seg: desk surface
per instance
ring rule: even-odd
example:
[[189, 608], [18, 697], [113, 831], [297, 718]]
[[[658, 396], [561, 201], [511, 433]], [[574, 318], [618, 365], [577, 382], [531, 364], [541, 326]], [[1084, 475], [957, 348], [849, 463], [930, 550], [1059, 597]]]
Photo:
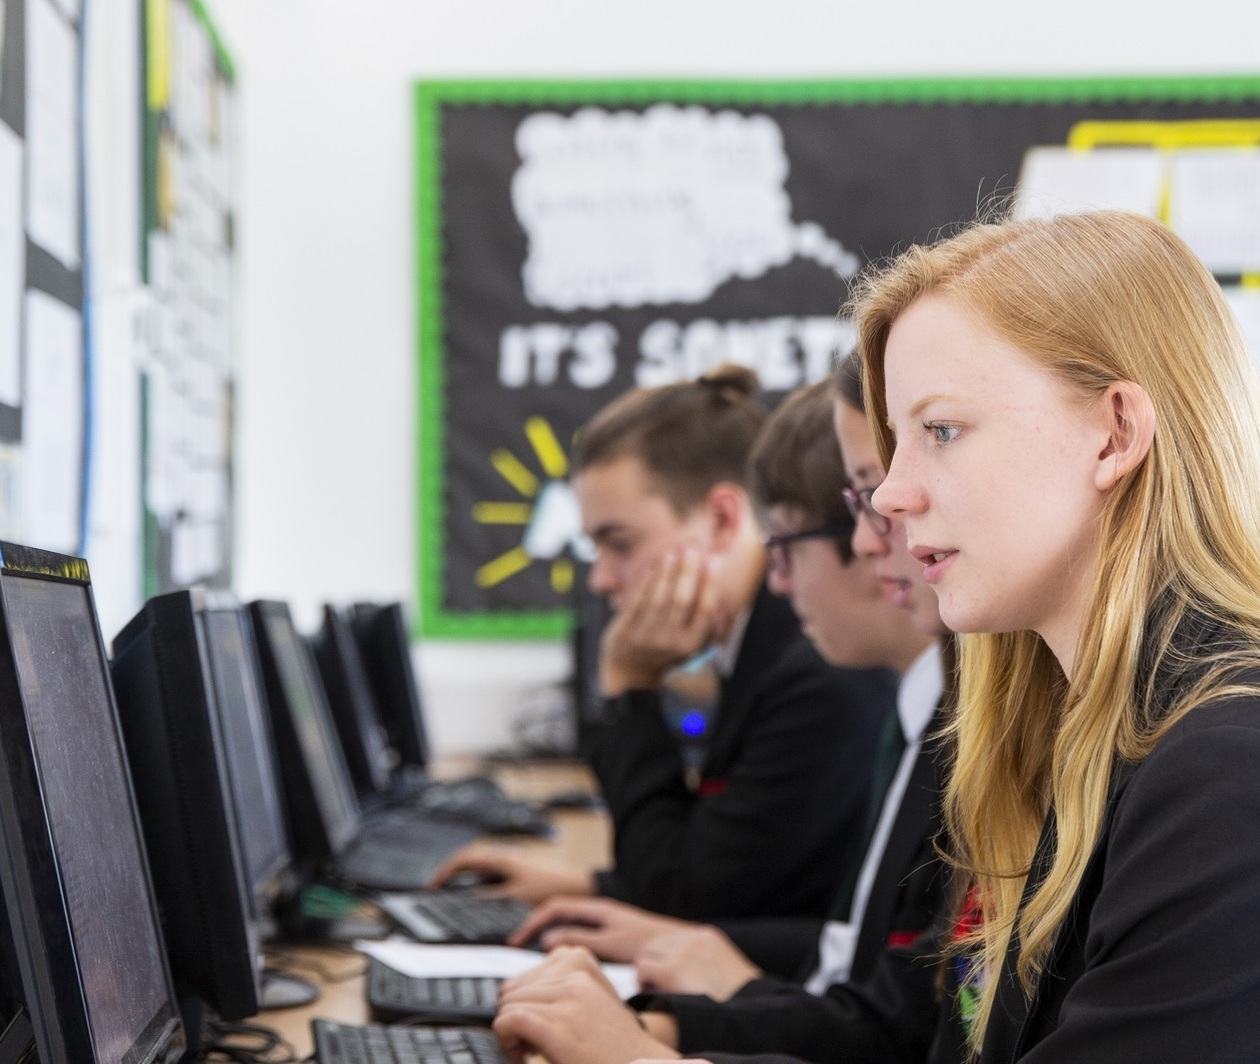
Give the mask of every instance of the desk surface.
[[[309, 1028], [313, 1019], [324, 1018], [354, 1023], [369, 1022], [363, 974], [365, 959], [360, 955], [318, 946], [285, 948], [277, 966], [316, 983], [321, 989], [321, 996], [310, 1006], [262, 1013], [254, 1020], [277, 1031], [294, 1046], [300, 1058], [314, 1051]], [[611, 826], [604, 812], [582, 811], [558, 811], [550, 815], [556, 830], [553, 839], [494, 840], [496, 844], [534, 851], [571, 866], [591, 870], [607, 866], [611, 858]], [[538, 762], [495, 766], [491, 773], [511, 796], [535, 801], [553, 793], [577, 789], [594, 790], [593, 778], [584, 766], [574, 763]], [[444, 762], [437, 774], [448, 777], [474, 772], [477, 763], [464, 760]]]

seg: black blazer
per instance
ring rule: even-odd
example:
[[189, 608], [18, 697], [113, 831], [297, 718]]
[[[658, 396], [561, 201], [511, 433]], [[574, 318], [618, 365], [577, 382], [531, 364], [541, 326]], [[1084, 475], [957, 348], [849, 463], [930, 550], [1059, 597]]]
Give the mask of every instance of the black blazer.
[[[1029, 1001], [1018, 986], [1008, 959], [980, 1058], [982, 1064], [1139, 1061], [1254, 1062], [1260, 1059], [1260, 698], [1243, 695], [1193, 710], [1174, 726], [1143, 763], [1118, 770], [1103, 827], [1068, 920], [1057, 937], [1047, 970]], [[1052, 818], [1047, 821], [1029, 882], [1043, 874], [1053, 850]]]
[[[885, 1054], [879, 1019], [906, 1007], [907, 996], [913, 996], [930, 1016], [936, 1015], [935, 940], [929, 936], [917, 954], [900, 951], [886, 957], [889, 946], [906, 945], [905, 939], [917, 940], [936, 922], [945, 918], [947, 873], [933, 845], [941, 829], [940, 793], [946, 764], [937, 734], [944, 720], [939, 708], [930, 722], [895, 819], [858, 934], [851, 977], [854, 983], [876, 976], [871, 992], [840, 989], [825, 999], [808, 993], [797, 982], [765, 977], [750, 982], [725, 1004], [690, 995], [642, 995], [632, 1003], [638, 1008], [670, 1011], [679, 1025], [679, 1047], [684, 1053], [716, 1049], [748, 1051], [764, 1048], [787, 1049], [811, 1058], [826, 1059], [837, 1028], [870, 1029], [872, 1052]], [[774, 925], [788, 923], [789, 939], [802, 921], [764, 920], [721, 924], [736, 929], [735, 943], [772, 953]], [[812, 921], [815, 934], [805, 961], [811, 970], [816, 965], [822, 921]], [[912, 1055], [932, 1031], [912, 1032], [907, 1051]], [[882, 959], [887, 970], [876, 971]], [[920, 972], [906, 970], [917, 964]]]
[[[867, 977], [885, 947], [908, 944], [924, 932], [939, 915], [945, 904], [946, 875], [934, 845], [942, 829], [940, 798], [945, 766], [937, 735], [944, 723], [943, 710], [938, 707], [928, 724], [877, 870], [869, 899], [859, 927], [850, 976], [853, 981]], [[818, 965], [820, 938], [826, 922], [818, 919], [769, 918], [765, 919], [718, 921], [718, 925], [755, 964], [771, 975], [783, 976], [798, 984], [808, 978]], [[766, 980], [754, 980], [735, 999], [767, 989]]]
[[698, 793], [687, 788], [678, 749], [661, 715], [658, 694], [635, 690], [609, 702], [605, 721], [592, 743], [591, 762], [613, 819], [615, 869], [597, 875], [597, 891], [660, 912], [701, 920], [766, 914], [823, 916], [842, 878], [857, 876], [874, 751], [881, 719], [895, 708], [896, 677], [883, 670], [842, 670], [825, 665], [804, 636], [789, 605], [762, 588], [754, 603], [731, 676], [723, 681]]
[[[1117, 769], [1100, 837], [1044, 973], [1029, 999], [1020, 989], [1008, 957], [979, 1060], [981, 1064], [1113, 1064], [1118, 1061], [1254, 1064], [1260, 1057], [1260, 765], [1260, 697], [1238, 695], [1195, 709], [1178, 722], [1141, 764]], [[958, 1064], [963, 1058], [955, 997], [950, 992], [934, 1011], [930, 1006], [931, 965], [906, 959], [910, 951], [890, 951], [868, 983], [836, 988], [800, 1020], [810, 1028], [800, 1039], [741, 1045], [751, 1052], [777, 1050], [817, 1061]], [[1053, 820], [1048, 818], [1029, 882], [1044, 874], [1053, 843]], [[716, 1053], [714, 1063], [733, 1059]]]

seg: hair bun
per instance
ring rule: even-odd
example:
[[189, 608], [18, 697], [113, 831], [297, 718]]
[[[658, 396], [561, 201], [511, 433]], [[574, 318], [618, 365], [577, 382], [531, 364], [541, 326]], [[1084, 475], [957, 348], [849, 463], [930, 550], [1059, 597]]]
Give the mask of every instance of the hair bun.
[[740, 397], [751, 399], [757, 396], [760, 390], [760, 383], [756, 372], [749, 367], [734, 363], [722, 363], [710, 369], [696, 380], [698, 384], [718, 392], [729, 392]]

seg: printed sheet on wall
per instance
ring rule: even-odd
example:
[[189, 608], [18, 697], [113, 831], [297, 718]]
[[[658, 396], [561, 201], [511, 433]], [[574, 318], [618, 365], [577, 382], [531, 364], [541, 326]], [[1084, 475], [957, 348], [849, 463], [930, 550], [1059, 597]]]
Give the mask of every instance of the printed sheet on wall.
[[72, 554], [82, 550], [87, 459], [85, 437], [87, 406], [84, 307], [82, 81], [81, 4], [75, 0], [0, 0], [0, 536]]
[[226, 587], [230, 580], [232, 514], [233, 334], [235, 101], [233, 64], [201, 0], [145, 0], [144, 216], [143, 273], [151, 295], [151, 324], [141, 400], [143, 466], [141, 472], [144, 519], [144, 583], [146, 596], [195, 583]]
[[567, 481], [572, 434], [593, 412], [625, 389], [695, 377], [718, 362], [736, 361], [756, 368], [769, 401], [823, 375], [852, 341], [851, 326], [837, 316], [852, 278], [866, 264], [1002, 205], [1020, 214], [1118, 206], [1161, 218], [1183, 235], [1219, 278], [1256, 354], [1260, 356], [1260, 77], [1223, 79], [937, 80], [793, 83], [545, 83], [430, 82], [416, 85], [419, 409], [419, 598], [424, 635], [546, 637], [564, 632], [577, 559], [584, 553], [577, 508]]

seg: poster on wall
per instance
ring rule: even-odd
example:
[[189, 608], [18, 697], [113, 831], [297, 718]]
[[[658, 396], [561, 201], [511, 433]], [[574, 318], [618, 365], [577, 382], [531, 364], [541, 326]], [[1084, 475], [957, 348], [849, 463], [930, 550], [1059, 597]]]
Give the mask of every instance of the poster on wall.
[[232, 539], [232, 429], [234, 412], [233, 279], [235, 268], [235, 208], [231, 183], [235, 159], [235, 99], [233, 63], [201, 0], [145, 0], [145, 78], [144, 141], [145, 202], [142, 262], [152, 310], [141, 389], [144, 586], [145, 596], [193, 584], [225, 586], [230, 582]]
[[834, 354], [852, 344], [852, 329], [838, 314], [852, 279], [864, 265], [1001, 206], [1022, 213], [1114, 206], [1143, 211], [1178, 228], [1219, 277], [1257, 355], [1260, 343], [1260, 78], [772, 82], [423, 82], [415, 85], [418, 350], [418, 595], [421, 633], [428, 636], [542, 638], [566, 632], [576, 564], [584, 549], [568, 474], [572, 435], [596, 410], [626, 389], [694, 378], [716, 363], [732, 360], [755, 368], [769, 402], [828, 373]]
[[90, 395], [85, 383], [88, 369], [84, 310], [82, 69], [83, 52], [81, 11], [49, 0], [0, 0], [0, 536], [63, 553], [82, 554], [89, 459], [86, 432]]

